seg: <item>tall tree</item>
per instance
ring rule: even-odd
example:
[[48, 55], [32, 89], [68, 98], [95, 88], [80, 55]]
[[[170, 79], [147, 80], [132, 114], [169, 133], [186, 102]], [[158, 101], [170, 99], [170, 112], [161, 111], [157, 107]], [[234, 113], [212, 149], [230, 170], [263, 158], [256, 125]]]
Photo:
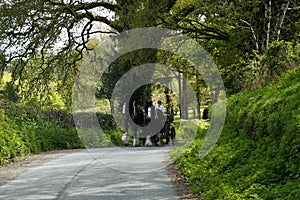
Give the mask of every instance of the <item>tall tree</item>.
[[[40, 65], [36, 67], [41, 75], [55, 70], [60, 73], [60, 78], [64, 79], [71, 71], [77, 71], [76, 62], [82, 59], [84, 52], [90, 49], [87, 44], [93, 35], [100, 33], [117, 34], [123, 31], [138, 27], [161, 26], [178, 30], [191, 36], [203, 44], [208, 51], [212, 54], [224, 75], [226, 87], [238, 92], [242, 87], [243, 75], [250, 60], [254, 59], [257, 54], [262, 55], [273, 42], [278, 40], [293, 41], [299, 41], [299, 16], [299, 0], [269, 0], [265, 1], [255, 0], [251, 1], [231, 0], [203, 0], [199, 1], [191, 0], [114, 0], [100, 1], [64, 0], [0, 0], [0, 20], [1, 24], [0, 33], [0, 53], [1, 75], [4, 69], [11, 67], [13, 80], [22, 83], [25, 66], [33, 59], [41, 59]], [[242, 77], [236, 80], [236, 76]]]
[[30, 60], [40, 56], [42, 61], [38, 67], [41, 69], [41, 73], [45, 73], [59, 69], [62, 77], [68, 76], [69, 71], [76, 70], [76, 62], [82, 59], [85, 50], [89, 50], [88, 43], [92, 36], [99, 33], [117, 34], [125, 30], [138, 27], [155, 26], [157, 22], [156, 15], [160, 12], [164, 12], [171, 8], [175, 1], [169, 1], [165, 0], [161, 1], [150, 1], [146, 0], [138, 1], [129, 0], [105, 1], [93, 1], [71, 0], [62, 1], [58, 0], [0, 0], [0, 19], [1, 23], [0, 36], [0, 45], [1, 49], [0, 56], [1, 72], [8, 67], [12, 67], [13, 79], [21, 81], [24, 69]]
[[295, 0], [270, 0], [264, 1], [256, 0], [252, 1], [230, 0], [219, 0], [215, 1], [209, 0], [196, 1], [190, 0], [178, 0], [170, 12], [162, 19], [162, 23], [167, 27], [178, 29], [196, 39], [211, 53], [219, 67], [223, 75], [227, 89], [232, 92], [236, 92], [240, 90], [244, 87], [245, 81], [247, 79], [246, 74], [249, 70], [247, 67], [254, 58], [255, 60], [257, 55], [263, 55], [272, 43], [279, 40], [289, 41], [295, 43], [299, 42], [299, 34], [300, 28], [299, 23], [300, 19], [299, 6], [299, 1]]

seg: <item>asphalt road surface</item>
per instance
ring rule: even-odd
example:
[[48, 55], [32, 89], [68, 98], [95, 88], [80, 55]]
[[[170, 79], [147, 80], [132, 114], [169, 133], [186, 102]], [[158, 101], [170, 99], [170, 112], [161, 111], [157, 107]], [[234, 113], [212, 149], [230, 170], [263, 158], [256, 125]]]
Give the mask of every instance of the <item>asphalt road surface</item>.
[[81, 200], [133, 200], [137, 199], [142, 200], [174, 200], [178, 199], [174, 190], [170, 179], [167, 174], [165, 163], [163, 162], [166, 158], [167, 154], [172, 147], [136, 147], [116, 148], [107, 148], [84, 150], [66, 155], [66, 156], [51, 160], [40, 166], [30, 169], [16, 177], [15, 179], [0, 187], [0, 199], [11, 200], [22, 200], [51, 199], [60, 200], [64, 199]]

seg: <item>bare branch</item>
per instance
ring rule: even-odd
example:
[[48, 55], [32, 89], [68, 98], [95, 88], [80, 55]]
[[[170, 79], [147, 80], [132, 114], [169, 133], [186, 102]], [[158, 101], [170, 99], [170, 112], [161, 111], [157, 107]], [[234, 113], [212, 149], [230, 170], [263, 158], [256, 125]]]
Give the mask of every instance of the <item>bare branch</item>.
[[239, 18], [240, 21], [248, 25], [249, 29], [251, 30], [252, 36], [253, 36], [256, 49], [257, 53], [259, 50], [259, 46], [257, 36], [252, 25], [248, 22], [246, 20], [240, 19]]
[[276, 39], [279, 40], [280, 35], [283, 24], [286, 14], [287, 11], [290, 3], [290, 1], [288, 0], [284, 8], [283, 13], [280, 20], [277, 32], [277, 36]]
[[267, 33], [266, 40], [266, 45], [265, 49], [267, 49], [269, 45], [270, 35], [271, 28], [272, 10], [271, 11], [272, 7], [271, 8], [272, 4], [272, 0], [269, 0], [268, 5], [266, 2], [265, 5], [265, 10], [266, 8], [265, 15], [266, 19], [268, 19], [267, 27], [267, 31], [266, 35]]
[[107, 19], [107, 17], [104, 17], [92, 14], [89, 10], [97, 8], [103, 8], [107, 9], [111, 11], [116, 11], [121, 8], [116, 5], [110, 3], [104, 2], [99, 2], [83, 3], [79, 3], [75, 5], [73, 5], [61, 2], [55, 2], [51, 1], [50, 3], [55, 6], [59, 6], [64, 9], [66, 13], [70, 14], [76, 18], [74, 19], [80, 20], [85, 18], [90, 20], [91, 21], [96, 21], [104, 23], [116, 30], [120, 32], [122, 31], [122, 28], [114, 23], [114, 22]]

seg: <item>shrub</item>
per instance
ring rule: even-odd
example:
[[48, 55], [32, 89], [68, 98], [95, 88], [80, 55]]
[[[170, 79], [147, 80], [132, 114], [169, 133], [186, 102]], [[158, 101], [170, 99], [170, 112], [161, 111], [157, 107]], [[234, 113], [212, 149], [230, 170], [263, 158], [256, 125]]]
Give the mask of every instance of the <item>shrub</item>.
[[31, 111], [23, 107], [17, 107], [12, 104], [6, 104], [1, 106], [0, 115], [0, 165], [10, 162], [14, 157], [19, 156], [23, 156], [34, 153], [56, 149], [75, 148], [82, 148], [83, 146], [78, 136], [75, 128], [63, 128], [56, 125], [50, 122], [47, 122], [41, 119], [38, 115]]
[[[96, 113], [97, 118], [105, 134], [104, 138], [98, 133], [94, 131], [93, 124], [87, 124], [83, 131], [79, 137], [73, 121], [73, 117], [72, 114], [66, 111], [53, 109], [45, 110], [34, 109], [34, 107], [25, 107], [17, 106], [13, 103], [7, 102], [0, 104], [0, 165], [10, 162], [14, 157], [27, 155], [55, 149], [63, 149], [84, 148], [86, 144], [89, 147], [100, 147], [107, 146], [112, 144], [117, 146], [122, 144], [121, 138], [123, 133], [120, 129], [118, 129], [111, 115]], [[80, 113], [82, 118], [88, 120], [92, 113]]]

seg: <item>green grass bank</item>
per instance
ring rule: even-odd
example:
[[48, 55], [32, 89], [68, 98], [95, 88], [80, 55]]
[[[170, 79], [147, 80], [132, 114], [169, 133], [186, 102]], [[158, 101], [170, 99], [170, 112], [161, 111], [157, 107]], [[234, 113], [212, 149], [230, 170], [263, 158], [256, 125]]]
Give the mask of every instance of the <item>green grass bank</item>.
[[[202, 159], [198, 159], [198, 153], [203, 139], [205, 135], [205, 130], [200, 131], [197, 137], [188, 148], [182, 147], [172, 152], [172, 156], [175, 160], [177, 168], [187, 177], [192, 189], [193, 193], [201, 193], [202, 199], [267, 199], [271, 200], [276, 199], [300, 199], [300, 68], [297, 68], [285, 74], [279, 79], [265, 87], [260, 88], [254, 91], [248, 91], [232, 96], [228, 99], [226, 122], [220, 138], [214, 148], [207, 156]], [[184, 152], [182, 155], [178, 152]]]

